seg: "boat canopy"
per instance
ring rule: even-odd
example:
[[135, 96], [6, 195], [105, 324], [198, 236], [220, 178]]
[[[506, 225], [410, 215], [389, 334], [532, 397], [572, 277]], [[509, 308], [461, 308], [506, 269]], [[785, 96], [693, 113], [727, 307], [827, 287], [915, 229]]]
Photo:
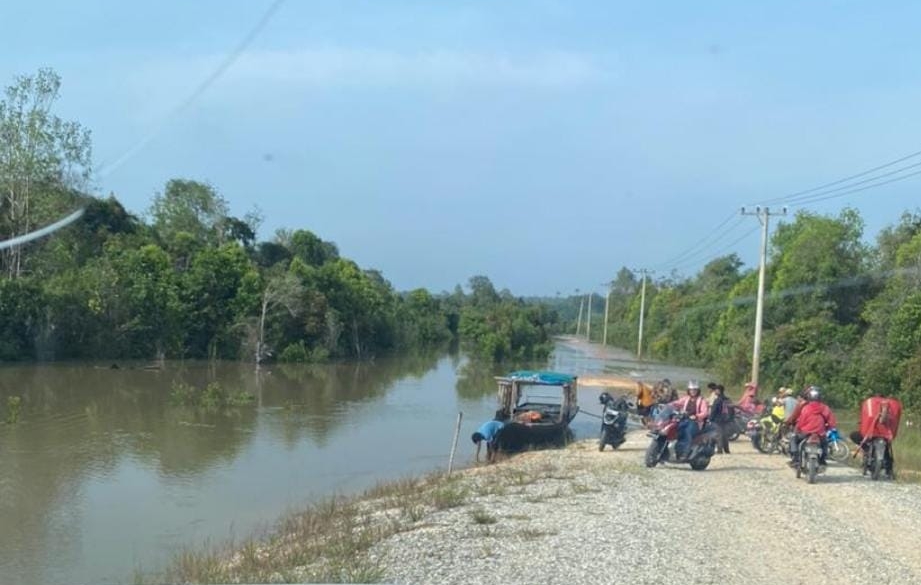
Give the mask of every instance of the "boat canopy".
[[554, 386], [563, 386], [572, 384], [576, 381], [577, 377], [572, 375], [549, 371], [541, 371], [521, 370], [510, 373], [506, 376], [499, 378], [526, 384]]

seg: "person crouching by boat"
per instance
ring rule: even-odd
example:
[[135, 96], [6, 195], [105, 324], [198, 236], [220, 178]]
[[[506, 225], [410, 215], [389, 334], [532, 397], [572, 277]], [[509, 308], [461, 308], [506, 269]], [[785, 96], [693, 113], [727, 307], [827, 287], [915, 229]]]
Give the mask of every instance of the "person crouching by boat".
[[498, 433], [504, 425], [504, 412], [498, 411], [495, 419], [487, 422], [480, 426], [478, 430], [470, 436], [476, 447], [476, 452], [475, 461], [479, 463], [479, 458], [481, 445], [485, 440], [486, 444], [486, 463], [495, 463], [498, 447], [496, 440]]

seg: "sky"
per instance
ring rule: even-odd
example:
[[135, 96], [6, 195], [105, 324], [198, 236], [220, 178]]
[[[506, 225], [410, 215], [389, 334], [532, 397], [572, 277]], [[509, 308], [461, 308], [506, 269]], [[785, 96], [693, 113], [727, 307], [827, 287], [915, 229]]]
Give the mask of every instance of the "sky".
[[[0, 0], [0, 20], [8, 24], [0, 38], [0, 85], [49, 66], [63, 77], [56, 113], [91, 129], [97, 174], [92, 188], [97, 195], [115, 194], [132, 213], [143, 214], [169, 178], [207, 180], [226, 198], [235, 216], [258, 208], [265, 218], [259, 236], [269, 240], [277, 228], [306, 228], [335, 244], [363, 267], [381, 270], [397, 289], [449, 290], [480, 274], [522, 296], [598, 290], [623, 266], [693, 274], [709, 259], [735, 250], [749, 267], [758, 260], [758, 219], [738, 214], [740, 208], [827, 183], [921, 150], [921, 34], [921, 4], [912, 2], [726, 2], [494, 1], [283, 0], [239, 55], [235, 51], [273, 5], [271, 0], [209, 0], [132, 3], [110, 0]], [[865, 219], [867, 239], [917, 206], [921, 176], [797, 208], [836, 215], [845, 205], [857, 208]], [[219, 70], [221, 74], [202, 91], [195, 91]]]

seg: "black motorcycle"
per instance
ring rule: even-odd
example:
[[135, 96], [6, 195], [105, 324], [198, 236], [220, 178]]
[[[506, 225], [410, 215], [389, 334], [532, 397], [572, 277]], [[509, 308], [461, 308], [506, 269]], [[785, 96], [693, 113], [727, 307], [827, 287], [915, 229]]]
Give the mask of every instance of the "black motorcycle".
[[627, 416], [629, 407], [627, 402], [623, 397], [615, 398], [606, 392], [603, 392], [599, 398], [599, 402], [603, 405], [601, 430], [599, 440], [599, 451], [603, 451], [606, 445], [610, 445], [614, 450], [625, 442]]
[[800, 478], [802, 475], [806, 475], [808, 483], [812, 484], [816, 481], [816, 475], [825, 471], [825, 466], [821, 463], [823, 449], [821, 437], [816, 434], [811, 434], [802, 439], [798, 446], [798, 455], [795, 465], [796, 478]]

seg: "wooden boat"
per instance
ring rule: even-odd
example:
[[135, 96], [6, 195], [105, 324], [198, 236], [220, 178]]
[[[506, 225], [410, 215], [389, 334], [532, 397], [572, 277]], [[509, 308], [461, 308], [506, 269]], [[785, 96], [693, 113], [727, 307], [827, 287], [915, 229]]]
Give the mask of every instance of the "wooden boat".
[[571, 438], [570, 423], [578, 412], [577, 397], [577, 376], [547, 371], [517, 371], [496, 379], [498, 384], [499, 411], [496, 416], [506, 422], [496, 437], [497, 447], [503, 451], [519, 451], [528, 447], [551, 444], [558, 445], [564, 444]]

